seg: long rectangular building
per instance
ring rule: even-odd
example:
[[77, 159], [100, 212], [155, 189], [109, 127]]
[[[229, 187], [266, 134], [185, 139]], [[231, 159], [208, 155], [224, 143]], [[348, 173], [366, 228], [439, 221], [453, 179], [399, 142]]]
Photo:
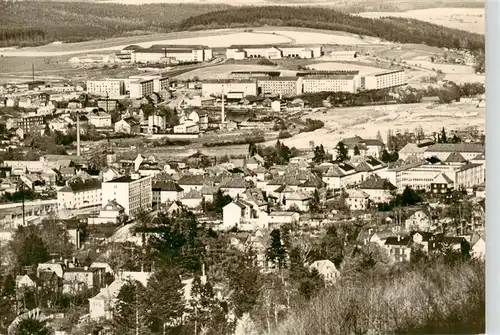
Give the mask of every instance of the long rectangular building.
[[408, 82], [405, 72], [402, 68], [401, 70], [387, 71], [379, 73], [368, 75], [361, 77], [361, 81], [360, 85], [362, 89], [371, 90], [382, 89], [400, 86], [407, 84]]
[[322, 47], [319, 45], [300, 45], [296, 44], [292, 45], [274, 45], [264, 44], [262, 45], [232, 45], [227, 48], [226, 53], [226, 57], [229, 59], [265, 58], [271, 59], [292, 58], [308, 58], [306, 59], [322, 57]]
[[144, 48], [133, 45], [125, 48], [123, 52], [131, 54], [131, 61], [135, 63], [150, 63], [167, 62], [173, 59], [179, 62], [199, 62], [208, 61], [213, 58], [213, 54], [212, 49], [207, 46], [199, 45], [153, 45], [148, 48]]
[[202, 95], [206, 97], [209, 96], [215, 96], [220, 97], [223, 93], [226, 94], [232, 92], [239, 92], [243, 94], [243, 96], [258, 96], [258, 91], [257, 80], [210, 80], [212, 81], [202, 82]]
[[87, 84], [87, 93], [101, 96], [118, 97], [125, 93], [125, 83], [120, 79], [107, 79], [103, 80], [97, 80], [87, 81], [86, 86]]
[[266, 77], [264, 78], [258, 78], [257, 83], [259, 94], [268, 95], [275, 95], [292, 96], [296, 96], [301, 94], [301, 82], [298, 77]]
[[344, 92], [355, 93], [357, 90], [357, 76], [353, 75], [336, 75], [328, 76], [315, 75], [302, 78], [302, 92], [305, 93], [332, 92]]

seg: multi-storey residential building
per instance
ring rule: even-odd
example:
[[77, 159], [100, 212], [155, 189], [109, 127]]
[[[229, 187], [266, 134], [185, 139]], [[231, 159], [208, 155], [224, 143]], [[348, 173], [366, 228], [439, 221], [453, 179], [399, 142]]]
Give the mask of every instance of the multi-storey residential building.
[[104, 80], [87, 81], [87, 92], [91, 94], [102, 96], [117, 97], [123, 95], [125, 92], [125, 84], [123, 80], [119, 79], [107, 79]]
[[135, 99], [141, 98], [145, 96], [148, 96], [154, 93], [158, 93], [163, 90], [167, 90], [169, 83], [169, 79], [166, 77], [141, 77], [129, 82], [128, 85], [130, 98]]
[[25, 133], [29, 132], [39, 126], [43, 126], [45, 123], [45, 115], [27, 115], [20, 118], [11, 118], [7, 120], [6, 125], [7, 129], [18, 128], [22, 129]]
[[382, 89], [400, 86], [407, 84], [408, 82], [405, 71], [401, 69], [401, 70], [388, 71], [369, 75], [363, 76], [361, 77], [360, 84], [361, 88], [368, 90]]
[[74, 181], [68, 182], [66, 186], [60, 189], [57, 193], [57, 202], [59, 210], [67, 210], [100, 207], [102, 202], [101, 182], [95, 179], [83, 180], [79, 179]]
[[264, 78], [258, 78], [257, 83], [259, 94], [263, 94], [265, 95], [269, 94], [274, 95], [292, 96], [296, 96], [301, 94], [301, 90], [300, 79], [297, 77], [268, 77]]
[[202, 83], [202, 95], [205, 96], [221, 96], [223, 93], [226, 94], [230, 92], [242, 92], [243, 96], [247, 96], [251, 95], [254, 96], [258, 95], [258, 89], [256, 80], [213, 80]]
[[143, 210], [150, 210], [152, 206], [152, 180], [150, 176], [142, 177], [137, 174], [131, 174], [133, 175], [120, 177], [109, 181], [102, 184], [102, 207], [110, 201], [114, 200], [124, 208], [126, 215], [133, 216], [142, 209]]
[[290, 57], [299, 58], [316, 58], [322, 56], [322, 48], [318, 45], [291, 45], [287, 46], [283, 45], [232, 45], [226, 49], [226, 58], [231, 59], [260, 58], [277, 59]]
[[302, 92], [305, 93], [330, 92], [344, 92], [355, 93], [357, 90], [357, 77], [354, 75], [330, 75], [326, 76], [320, 75], [313, 75], [302, 78]]

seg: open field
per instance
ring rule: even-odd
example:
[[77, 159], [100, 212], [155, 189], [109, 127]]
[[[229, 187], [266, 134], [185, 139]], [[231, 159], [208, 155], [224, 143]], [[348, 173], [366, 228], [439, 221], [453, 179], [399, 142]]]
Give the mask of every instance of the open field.
[[407, 18], [411, 18], [428, 22], [448, 27], [481, 34], [485, 34], [485, 8], [433, 8], [431, 9], [414, 10], [405, 12], [368, 12], [360, 13], [359, 16], [370, 18], [378, 18], [388, 16]]
[[379, 130], [383, 137], [389, 128], [395, 132], [399, 131], [412, 130], [421, 125], [426, 133], [438, 131], [444, 126], [450, 129], [476, 125], [481, 130], [485, 130], [485, 108], [478, 108], [474, 105], [440, 105], [433, 108], [427, 108], [432, 105], [425, 103], [420, 104], [398, 105], [351, 108], [340, 108], [328, 110], [326, 114], [320, 113], [311, 113], [303, 117], [321, 120], [326, 126], [311, 133], [302, 133], [287, 139], [282, 140], [287, 146], [299, 148], [308, 148], [310, 140], [314, 140], [316, 145], [323, 144], [326, 149], [333, 150], [339, 140], [357, 135], [366, 138], [375, 138]]

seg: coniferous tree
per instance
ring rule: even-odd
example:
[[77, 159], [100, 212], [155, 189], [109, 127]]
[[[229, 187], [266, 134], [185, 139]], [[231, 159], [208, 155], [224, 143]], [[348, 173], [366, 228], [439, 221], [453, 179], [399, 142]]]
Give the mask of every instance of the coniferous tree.
[[348, 150], [344, 143], [341, 141], [337, 144], [336, 148], [337, 156], [336, 155], [336, 160], [337, 162], [341, 162], [345, 161], [349, 159], [348, 154]]
[[32, 318], [27, 318], [20, 321], [16, 328], [17, 328], [16, 334], [21, 335], [48, 335], [51, 333], [50, 332], [45, 323], [45, 322]]
[[113, 312], [113, 333], [117, 335], [132, 335], [137, 334], [137, 330], [141, 334], [147, 331], [146, 327], [145, 310], [148, 308], [144, 304], [143, 296], [145, 289], [140, 282], [127, 282], [120, 290], [118, 294], [116, 303]]
[[237, 317], [241, 317], [245, 313], [249, 313], [256, 304], [257, 304], [261, 289], [262, 279], [259, 269], [256, 265], [256, 259], [255, 252], [250, 250], [246, 253], [238, 256], [227, 270], [227, 276], [229, 280], [229, 286], [232, 292], [230, 299], [234, 308], [234, 312]]
[[286, 259], [286, 249], [285, 249], [281, 239], [281, 233], [279, 229], [275, 229], [270, 233], [271, 239], [270, 244], [267, 249], [266, 256], [267, 260], [278, 266], [278, 268], [282, 268]]
[[182, 317], [185, 311], [184, 286], [181, 281], [178, 269], [171, 267], [163, 266], [156, 270], [150, 279], [144, 295], [146, 308], [145, 314], [148, 325], [152, 332], [156, 332], [175, 329], [182, 325]]
[[358, 146], [356, 145], [354, 148], [354, 152], [353, 152], [355, 156], [359, 156], [360, 155], [360, 151]]

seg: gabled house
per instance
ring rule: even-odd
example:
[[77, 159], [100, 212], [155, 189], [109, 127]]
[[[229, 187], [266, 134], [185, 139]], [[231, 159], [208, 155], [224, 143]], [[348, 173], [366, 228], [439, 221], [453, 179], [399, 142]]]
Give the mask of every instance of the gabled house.
[[396, 191], [397, 187], [395, 186], [386, 179], [378, 177], [377, 175], [372, 175], [358, 185], [357, 189], [369, 195], [369, 200], [374, 203], [388, 203], [393, 198], [392, 193]]
[[357, 183], [361, 181], [363, 177], [363, 174], [357, 172], [354, 166], [350, 164], [346, 163], [339, 163], [330, 167], [323, 176], [322, 179], [326, 184], [328, 188], [334, 190], [338, 190], [347, 186], [348, 185]]
[[299, 213], [288, 211], [286, 212], [273, 212], [269, 213], [268, 218], [268, 226], [270, 230], [275, 229], [280, 229], [282, 226], [287, 225], [294, 225], [298, 224], [300, 217]]
[[116, 133], [132, 134], [136, 134], [140, 132], [140, 122], [134, 118], [132, 117], [127, 117], [129, 118], [122, 119], [115, 123], [114, 125], [114, 129]]
[[329, 260], [318, 260], [320, 261], [316, 261], [309, 265], [309, 269], [311, 270], [313, 269], [317, 270], [319, 274], [323, 277], [326, 283], [330, 284], [334, 284], [340, 276], [340, 272], [336, 267], [334, 263]]
[[244, 193], [247, 187], [247, 184], [243, 178], [239, 177], [227, 177], [229, 178], [225, 178], [221, 181], [219, 186], [222, 191], [225, 192], [233, 198], [235, 198]]
[[223, 224], [222, 228], [226, 230], [234, 227], [238, 227], [243, 220], [250, 220], [252, 217], [252, 205], [242, 200], [238, 200], [230, 203], [223, 207]]
[[38, 281], [36, 277], [32, 275], [26, 274], [24, 275], [20, 275], [16, 276], [16, 289], [29, 288], [35, 288], [38, 286], [37, 283]]
[[289, 211], [292, 210], [297, 210], [301, 212], [305, 212], [309, 211], [309, 202], [311, 198], [311, 196], [301, 191], [297, 191], [287, 196], [284, 200], [284, 204], [285, 210]]
[[204, 176], [200, 175], [183, 175], [177, 182], [178, 184], [184, 191], [186, 193], [190, 192], [192, 189], [200, 191], [204, 184], [205, 184], [205, 180]]
[[399, 159], [406, 161], [408, 157], [413, 156], [414, 156], [419, 159], [423, 159], [424, 157], [424, 153], [426, 149], [425, 147], [419, 147], [418, 144], [412, 143], [407, 143], [403, 148], [399, 150], [398, 155]]
[[411, 256], [412, 246], [413, 241], [411, 237], [407, 236], [403, 237], [399, 235], [397, 236], [393, 236], [387, 238], [384, 244], [388, 250], [390, 256], [392, 260], [396, 262], [400, 262], [409, 261]]
[[152, 187], [153, 201], [154, 204], [163, 203], [168, 203], [180, 200], [182, 199], [184, 190], [177, 183], [173, 181], [168, 181], [166, 182], [160, 182], [154, 183]]
[[199, 207], [202, 206], [203, 201], [203, 197], [199, 190], [195, 190], [197, 189], [193, 189], [182, 196], [181, 202], [183, 205], [189, 208], [194, 209]]
[[345, 191], [346, 195], [345, 199], [346, 203], [346, 206], [351, 210], [365, 210], [369, 208], [370, 204], [370, 198], [369, 194], [363, 191], [354, 189], [349, 189]]
[[63, 276], [63, 293], [70, 294], [77, 294], [85, 290], [90, 290], [99, 289], [103, 281], [103, 274], [101, 269], [85, 267], [81, 268], [75, 267], [65, 269]]
[[454, 187], [454, 181], [450, 178], [448, 177], [446, 173], [441, 173], [436, 176], [431, 183], [431, 193], [436, 194], [444, 194], [446, 193]]

